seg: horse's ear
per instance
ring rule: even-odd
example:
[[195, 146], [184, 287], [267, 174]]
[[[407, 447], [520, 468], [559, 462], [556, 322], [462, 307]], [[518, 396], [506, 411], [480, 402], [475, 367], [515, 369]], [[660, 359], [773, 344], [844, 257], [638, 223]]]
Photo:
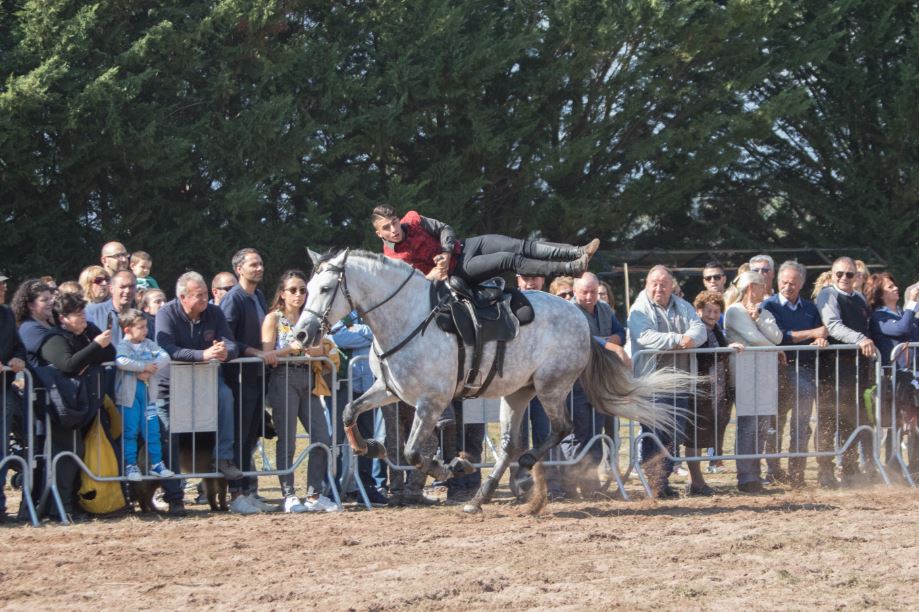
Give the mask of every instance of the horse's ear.
[[320, 260], [321, 256], [320, 254], [314, 251], [307, 247], [307, 251], [310, 258], [314, 266], [316, 266]]

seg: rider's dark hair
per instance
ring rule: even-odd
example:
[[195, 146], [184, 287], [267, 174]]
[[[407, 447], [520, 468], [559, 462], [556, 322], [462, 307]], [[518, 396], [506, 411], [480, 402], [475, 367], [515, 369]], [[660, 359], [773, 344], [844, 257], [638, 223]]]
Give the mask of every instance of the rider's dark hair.
[[374, 223], [379, 219], [383, 219], [387, 220], [397, 216], [394, 209], [388, 205], [377, 205], [371, 213], [371, 222]]

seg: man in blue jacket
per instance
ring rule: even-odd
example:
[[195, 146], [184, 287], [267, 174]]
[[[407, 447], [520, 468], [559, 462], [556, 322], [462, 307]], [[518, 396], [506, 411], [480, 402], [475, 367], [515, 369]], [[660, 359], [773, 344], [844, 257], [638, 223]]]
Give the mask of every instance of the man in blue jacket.
[[[223, 362], [236, 358], [238, 351], [221, 309], [208, 303], [207, 284], [198, 272], [186, 272], [177, 281], [176, 298], [162, 307], [156, 314], [156, 343], [167, 352], [173, 361], [194, 362], [217, 361]], [[234, 462], [233, 395], [221, 376], [218, 380], [218, 437], [215, 455], [216, 467], [228, 481], [239, 481], [243, 475]], [[166, 480], [164, 484], [164, 499], [169, 505], [171, 514], [184, 515], [183, 492], [178, 480]], [[160, 412], [161, 420], [166, 427], [161, 437], [163, 444], [163, 453], [171, 470], [178, 472], [178, 461], [170, 449], [178, 450], [178, 446], [168, 435], [168, 405], [162, 405]], [[159, 373], [159, 399], [169, 401], [169, 367]]]

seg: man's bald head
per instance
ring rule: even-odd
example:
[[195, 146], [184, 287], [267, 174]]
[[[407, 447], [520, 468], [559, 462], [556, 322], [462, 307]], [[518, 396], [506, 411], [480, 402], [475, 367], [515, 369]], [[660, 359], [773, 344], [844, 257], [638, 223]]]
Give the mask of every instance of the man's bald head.
[[599, 279], [594, 273], [586, 272], [575, 280], [573, 285], [575, 302], [586, 311], [593, 314], [598, 298]]
[[589, 286], [598, 287], [599, 285], [599, 279], [595, 273], [589, 272], [585, 272], [579, 277], [574, 281], [574, 288], [576, 289], [579, 287], [591, 287]]
[[115, 241], [111, 241], [102, 246], [100, 257], [101, 265], [112, 275], [121, 270], [129, 270], [130, 256], [125, 247], [122, 243]]

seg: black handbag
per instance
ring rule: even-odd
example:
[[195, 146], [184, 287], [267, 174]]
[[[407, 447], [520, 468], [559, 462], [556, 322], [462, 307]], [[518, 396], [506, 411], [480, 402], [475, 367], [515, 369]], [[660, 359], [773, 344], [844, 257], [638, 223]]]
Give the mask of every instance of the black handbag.
[[46, 409], [52, 421], [63, 428], [76, 429], [87, 426], [92, 420], [101, 402], [99, 393], [97, 380], [101, 372], [100, 366], [92, 366], [78, 376], [68, 376], [52, 365], [47, 365], [34, 368], [40, 384], [46, 389]]

